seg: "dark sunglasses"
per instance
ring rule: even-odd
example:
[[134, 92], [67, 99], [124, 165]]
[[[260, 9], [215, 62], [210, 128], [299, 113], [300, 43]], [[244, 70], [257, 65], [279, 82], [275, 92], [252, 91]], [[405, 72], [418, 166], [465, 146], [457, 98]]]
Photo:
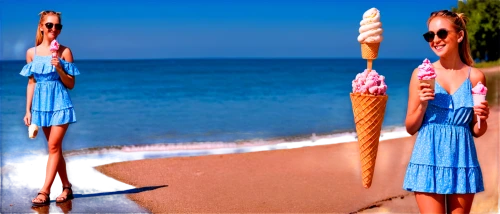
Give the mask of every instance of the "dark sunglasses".
[[54, 26], [56, 30], [61, 30], [63, 26], [62, 24], [54, 24], [50, 22], [46, 22], [48, 23], [45, 23], [45, 25], [48, 29], [52, 29]]
[[440, 29], [435, 33], [431, 31], [427, 32], [428, 33], [423, 34], [424, 39], [428, 42], [432, 42], [437, 34], [438, 38], [443, 39], [443, 40], [447, 38], [449, 32], [445, 29]]

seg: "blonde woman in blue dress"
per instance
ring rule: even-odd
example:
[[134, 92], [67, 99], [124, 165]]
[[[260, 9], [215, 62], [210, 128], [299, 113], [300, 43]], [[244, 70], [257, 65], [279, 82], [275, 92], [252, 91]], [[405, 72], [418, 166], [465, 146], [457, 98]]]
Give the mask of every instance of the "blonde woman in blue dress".
[[[481, 168], [478, 161], [473, 138], [482, 136], [488, 128], [487, 123], [489, 112], [488, 102], [484, 101], [481, 105], [474, 106], [471, 89], [480, 81], [486, 83], [484, 74], [479, 70], [472, 67], [473, 61], [470, 52], [466, 27], [466, 16], [443, 9], [442, 11], [433, 12], [428, 20], [428, 32], [423, 35], [430, 47], [440, 59], [432, 64], [437, 75], [434, 90], [431, 89], [429, 84], [419, 82], [417, 78], [418, 69], [415, 69], [410, 82], [408, 108], [406, 119], [406, 126], [408, 133], [413, 134], [418, 133], [411, 158], [407, 168], [403, 186], [405, 190], [415, 192], [415, 197], [421, 213], [469, 213], [475, 194], [484, 190]], [[481, 118], [479, 122], [476, 118], [476, 114]]]
[[57, 53], [57, 57], [53, 58], [49, 48], [52, 41], [56, 39], [61, 32], [62, 28], [61, 19], [61, 13], [52, 11], [44, 11], [39, 14], [40, 18], [37, 28], [36, 41], [35, 46], [27, 50], [26, 57], [27, 65], [25, 65], [20, 73], [22, 75], [28, 77], [27, 93], [26, 114], [23, 120], [26, 126], [33, 124], [41, 127], [48, 142], [48, 153], [49, 153], [44, 184], [38, 194], [32, 201], [33, 206], [42, 206], [50, 204], [50, 189], [57, 173], [59, 174], [63, 187], [63, 192], [56, 198], [56, 202], [64, 202], [73, 198], [72, 186], [68, 179], [65, 160], [62, 154], [62, 144], [64, 136], [70, 123], [76, 122], [76, 118], [72, 103], [67, 89], [73, 89], [75, 85], [75, 75], [79, 75], [79, 71], [73, 63], [73, 58], [71, 50], [67, 47], [61, 45]]

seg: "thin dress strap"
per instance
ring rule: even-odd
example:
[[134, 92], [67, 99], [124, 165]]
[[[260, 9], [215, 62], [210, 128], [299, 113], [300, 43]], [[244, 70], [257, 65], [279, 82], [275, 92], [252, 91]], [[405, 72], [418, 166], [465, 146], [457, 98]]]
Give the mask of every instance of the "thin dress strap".
[[468, 75], [468, 79], [470, 79], [471, 68], [473, 67], [469, 66]]
[[36, 45], [34, 48], [34, 54], [36, 57]]

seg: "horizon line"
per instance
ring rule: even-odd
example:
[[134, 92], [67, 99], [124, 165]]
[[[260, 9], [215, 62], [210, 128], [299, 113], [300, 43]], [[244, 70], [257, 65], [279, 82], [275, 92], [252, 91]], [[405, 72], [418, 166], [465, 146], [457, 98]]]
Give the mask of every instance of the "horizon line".
[[[169, 58], [86, 58], [74, 60], [75, 61], [135, 61], [158, 60], [242, 60], [240, 59], [247, 60], [257, 59], [264, 60], [271, 60], [275, 59], [279, 60], [284, 59], [299, 59], [297, 60], [306, 59], [344, 59], [348, 60], [359, 59], [364, 59], [360, 57], [171, 57]], [[392, 57], [381, 57], [374, 60], [380, 59], [378, 60], [408, 60], [419, 59], [422, 57], [402, 57], [398, 58]], [[17, 61], [25, 61], [25, 59], [0, 59], [0, 62]]]

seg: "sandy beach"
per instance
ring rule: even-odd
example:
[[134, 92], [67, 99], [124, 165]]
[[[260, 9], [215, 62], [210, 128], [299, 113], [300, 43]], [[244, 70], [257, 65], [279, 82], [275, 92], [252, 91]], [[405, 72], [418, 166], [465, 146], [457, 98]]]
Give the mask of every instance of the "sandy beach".
[[[414, 136], [380, 142], [374, 179], [371, 188], [365, 189], [361, 184], [358, 149], [356, 142], [292, 149], [235, 154], [149, 159], [108, 164], [96, 167], [97, 170], [115, 179], [138, 188], [152, 186], [169, 185], [165, 188], [131, 195], [127, 197], [154, 213], [169, 212], [301, 212], [324, 212], [345, 213], [368, 212], [417, 213], [418, 209], [412, 193], [405, 191], [401, 188], [406, 167], [410, 157], [414, 141]], [[498, 209], [498, 173], [499, 107], [494, 107], [490, 116], [488, 133], [475, 140], [479, 159], [482, 168], [486, 191], [476, 194], [472, 210], [473, 213], [496, 213]]]
[[479, 69], [484, 72], [486, 74], [492, 73], [496, 73], [500, 72], [500, 66], [491, 66], [493, 67], [481, 68]]
[[[231, 154], [163, 158], [138, 160], [108, 164], [95, 167], [100, 172], [114, 179], [139, 188], [157, 186], [167, 187], [126, 196], [152, 213], [175, 212], [205, 213], [210, 212], [236, 212], [325, 213], [418, 213], [418, 209], [413, 193], [402, 190], [403, 179], [416, 136], [401, 138], [385, 140], [380, 142], [373, 184], [369, 189], [362, 188], [357, 142], [344, 143], [289, 149]], [[492, 103], [491, 113], [488, 121], [489, 129], [485, 135], [475, 139], [476, 147], [484, 178], [485, 191], [476, 194], [471, 213], [498, 213], [498, 164], [500, 123], [498, 103]], [[500, 66], [480, 69], [488, 75], [500, 72]]]

